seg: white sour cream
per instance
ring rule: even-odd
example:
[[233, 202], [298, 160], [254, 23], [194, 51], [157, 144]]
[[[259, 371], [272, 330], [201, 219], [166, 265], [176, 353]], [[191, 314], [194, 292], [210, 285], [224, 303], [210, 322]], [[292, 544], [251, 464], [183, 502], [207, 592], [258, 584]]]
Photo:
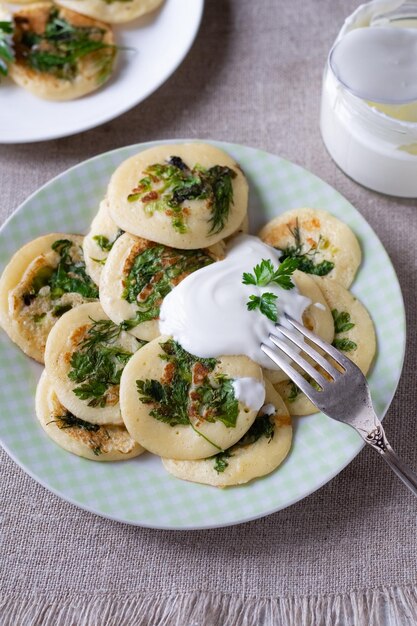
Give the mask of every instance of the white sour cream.
[[242, 276], [244, 272], [253, 273], [253, 268], [264, 259], [270, 259], [276, 268], [279, 264], [278, 252], [255, 237], [241, 234], [228, 245], [226, 259], [199, 270], [188, 276], [166, 296], [161, 307], [159, 325], [161, 334], [170, 335], [186, 350], [194, 355], [206, 358], [216, 358], [222, 355], [246, 355], [263, 367], [271, 369], [280, 369], [260, 350], [261, 342], [273, 346], [269, 339], [269, 334], [275, 332], [275, 324], [258, 310], [248, 311], [246, 304], [252, 294], [259, 296], [265, 292], [271, 292], [278, 296], [276, 303], [280, 323], [287, 327], [293, 329], [283, 316], [284, 311], [302, 323], [302, 315], [311, 300], [299, 294], [296, 287], [290, 290], [285, 290], [275, 285], [260, 287], [242, 284]]
[[265, 400], [265, 387], [263, 382], [251, 377], [244, 377], [240, 378], [234, 379], [232, 386], [234, 390], [235, 398], [243, 403], [245, 406], [254, 411], [258, 411], [262, 407]]
[[341, 169], [353, 179], [363, 185], [380, 192], [401, 197], [417, 197], [417, 23], [414, 10], [410, 12], [410, 4], [401, 0], [374, 0], [360, 6], [345, 22], [337, 37], [325, 69], [322, 94], [320, 123], [323, 140], [331, 156]]
[[271, 403], [269, 403], [261, 407], [261, 412], [262, 414], [270, 416], [275, 415], [276, 411], [276, 410], [275, 406]]
[[330, 64], [336, 76], [350, 91], [360, 98], [370, 101], [392, 104], [399, 104], [417, 100], [417, 30], [409, 28], [370, 27], [354, 29], [341, 38], [334, 48], [330, 56]]

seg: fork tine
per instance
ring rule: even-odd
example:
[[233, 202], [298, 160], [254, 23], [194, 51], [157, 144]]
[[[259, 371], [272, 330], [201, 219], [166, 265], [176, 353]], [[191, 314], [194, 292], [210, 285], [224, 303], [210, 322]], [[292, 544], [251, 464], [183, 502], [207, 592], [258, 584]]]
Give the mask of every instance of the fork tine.
[[286, 318], [296, 330], [306, 337], [314, 344], [318, 346], [346, 370], [356, 369], [356, 367], [350, 359], [349, 359], [338, 350], [328, 343], [326, 342], [299, 323], [289, 315], [285, 313]]
[[311, 384], [307, 382], [303, 376], [296, 370], [279, 354], [275, 350], [264, 344], [261, 344], [262, 351], [284, 371], [289, 377], [301, 390], [315, 405], [318, 401], [318, 396], [322, 393], [313, 388]]
[[276, 327], [280, 332], [283, 335], [300, 348], [304, 352], [307, 354], [325, 370], [335, 380], [341, 376], [341, 372], [337, 369], [319, 353], [315, 350], [301, 338], [292, 331], [291, 331], [279, 324], [276, 324]]
[[280, 339], [271, 333], [268, 338], [285, 354], [290, 357], [292, 361], [296, 363], [317, 383], [323, 388], [327, 385], [329, 381], [325, 379], [322, 375], [295, 350], [290, 346]]

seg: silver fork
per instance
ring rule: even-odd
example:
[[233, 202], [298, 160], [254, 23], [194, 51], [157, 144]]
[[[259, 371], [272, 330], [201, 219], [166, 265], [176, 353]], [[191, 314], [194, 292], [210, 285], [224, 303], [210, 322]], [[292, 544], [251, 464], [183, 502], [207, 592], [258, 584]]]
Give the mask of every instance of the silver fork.
[[331, 381], [323, 375], [310, 363], [302, 357], [298, 351], [274, 334], [270, 334], [269, 338], [273, 344], [289, 357], [295, 363], [318, 385], [319, 389], [312, 386], [279, 352], [264, 344], [260, 345], [263, 352], [277, 364], [312, 402], [326, 415], [336, 420], [349, 425], [357, 431], [365, 442], [378, 452], [407, 487], [417, 496], [417, 474], [404, 463], [393, 450], [387, 439], [382, 425], [374, 411], [368, 385], [365, 377], [357, 366], [341, 352], [320, 338], [288, 315], [285, 316], [288, 322], [302, 335], [320, 348], [338, 364], [344, 371], [339, 370], [294, 332], [279, 324], [275, 325], [277, 330], [305, 353], [331, 377]]

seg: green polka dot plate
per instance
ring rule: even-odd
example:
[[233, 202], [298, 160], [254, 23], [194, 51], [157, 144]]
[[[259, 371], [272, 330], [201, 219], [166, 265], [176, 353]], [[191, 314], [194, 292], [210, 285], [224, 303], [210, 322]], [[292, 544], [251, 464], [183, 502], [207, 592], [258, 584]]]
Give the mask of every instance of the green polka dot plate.
[[[102, 516], [140, 526], [170, 529], [189, 529], [219, 527], [251, 520], [278, 511], [309, 495], [341, 471], [363, 447], [360, 438], [351, 428], [318, 414], [296, 420], [292, 452], [277, 471], [247, 485], [223, 490], [182, 481], [166, 473], [159, 458], [147, 454], [128, 461], [116, 463], [96, 463], [71, 455], [50, 441], [37, 423], [34, 407], [34, 395], [41, 368], [27, 357], [1, 332], [0, 343], [0, 398], [2, 409], [0, 440], [6, 451], [26, 472], [45, 487], [69, 502]], [[376, 361], [369, 379], [374, 404], [379, 417], [383, 417], [393, 397], [402, 368], [405, 343], [405, 319], [403, 301], [397, 278], [385, 249], [367, 222], [337, 191], [304, 169], [274, 155], [259, 150], [232, 144], [218, 143], [239, 162], [249, 179], [251, 232], [256, 232], [262, 224], [287, 209], [304, 206], [323, 208], [348, 224], [359, 238], [363, 251], [363, 262], [351, 291], [367, 306], [376, 326], [378, 345]], [[124, 159], [154, 144], [140, 144], [106, 153], [76, 166], [51, 181], [26, 200], [4, 225], [0, 232], [0, 267], [4, 267], [14, 252], [31, 239], [49, 232], [86, 232], [104, 194], [111, 173]]]

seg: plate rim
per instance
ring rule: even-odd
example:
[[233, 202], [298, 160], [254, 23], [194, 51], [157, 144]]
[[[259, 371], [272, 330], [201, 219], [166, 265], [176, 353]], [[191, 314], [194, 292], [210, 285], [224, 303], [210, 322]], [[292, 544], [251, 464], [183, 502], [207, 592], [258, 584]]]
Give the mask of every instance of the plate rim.
[[[137, 149], [141, 151], [156, 144], [191, 143], [207, 143], [215, 145], [227, 151], [228, 148], [247, 149], [259, 152], [275, 157], [308, 174], [337, 193], [363, 221], [372, 232], [384, 251], [395, 277], [401, 309], [401, 317], [400, 324], [404, 330], [401, 349], [400, 361], [395, 383], [380, 419], [383, 420], [391, 405], [399, 384], [403, 370], [407, 340], [407, 324], [404, 298], [399, 279], [394, 266], [383, 243], [367, 220], [351, 202], [330, 184], [309, 170], [285, 158], [271, 152], [249, 145], [211, 139], [181, 138], [161, 139], [121, 146], [86, 159], [64, 170], [43, 184], [32, 193], [11, 213], [0, 227], [0, 238], [10, 222], [19, 212], [24, 211], [26, 205], [42, 191], [70, 174], [79, 167], [83, 167], [95, 161], [119, 152]], [[134, 527], [173, 531], [206, 530], [224, 528], [257, 520], [285, 509], [313, 494], [334, 478], [347, 467], [365, 446], [365, 442], [359, 440], [353, 451], [349, 454], [345, 462], [328, 472], [321, 482], [316, 484], [312, 490], [288, 500], [283, 506], [274, 507], [260, 513], [243, 517], [238, 519], [214, 524], [198, 525], [186, 523], [180, 526], [174, 526], [170, 524], [159, 524], [134, 521], [94, 509], [49, 485], [41, 478], [35, 475], [26, 463], [19, 460], [9, 446], [0, 439], [0, 445], [12, 460], [28, 475], [44, 488], [58, 497], [76, 507], [103, 518]]]
[[[126, 106], [122, 106], [116, 113], [100, 118], [100, 121], [90, 121], [82, 124], [74, 130], [69, 130], [62, 132], [58, 131], [28, 139], [20, 138], [21, 139], [2, 138], [0, 128], [0, 145], [10, 145], [33, 144], [64, 138], [76, 135], [101, 126], [123, 115], [140, 104], [148, 98], [162, 86], [178, 69], [189, 53], [197, 37], [201, 26], [205, 4], [205, 0], [192, 0], [197, 4], [197, 14], [195, 22], [192, 29], [192, 33], [186, 45], [172, 66], [168, 71], [161, 75], [154, 85], [146, 90], [139, 98], [130, 102]], [[115, 24], [112, 26], [123, 27], [123, 24]], [[60, 104], [57, 102], [49, 101], [53, 104]], [[85, 99], [91, 94], [86, 94]], [[104, 85], [103, 89], [107, 88]], [[155, 10], [158, 11], [160, 7]]]

